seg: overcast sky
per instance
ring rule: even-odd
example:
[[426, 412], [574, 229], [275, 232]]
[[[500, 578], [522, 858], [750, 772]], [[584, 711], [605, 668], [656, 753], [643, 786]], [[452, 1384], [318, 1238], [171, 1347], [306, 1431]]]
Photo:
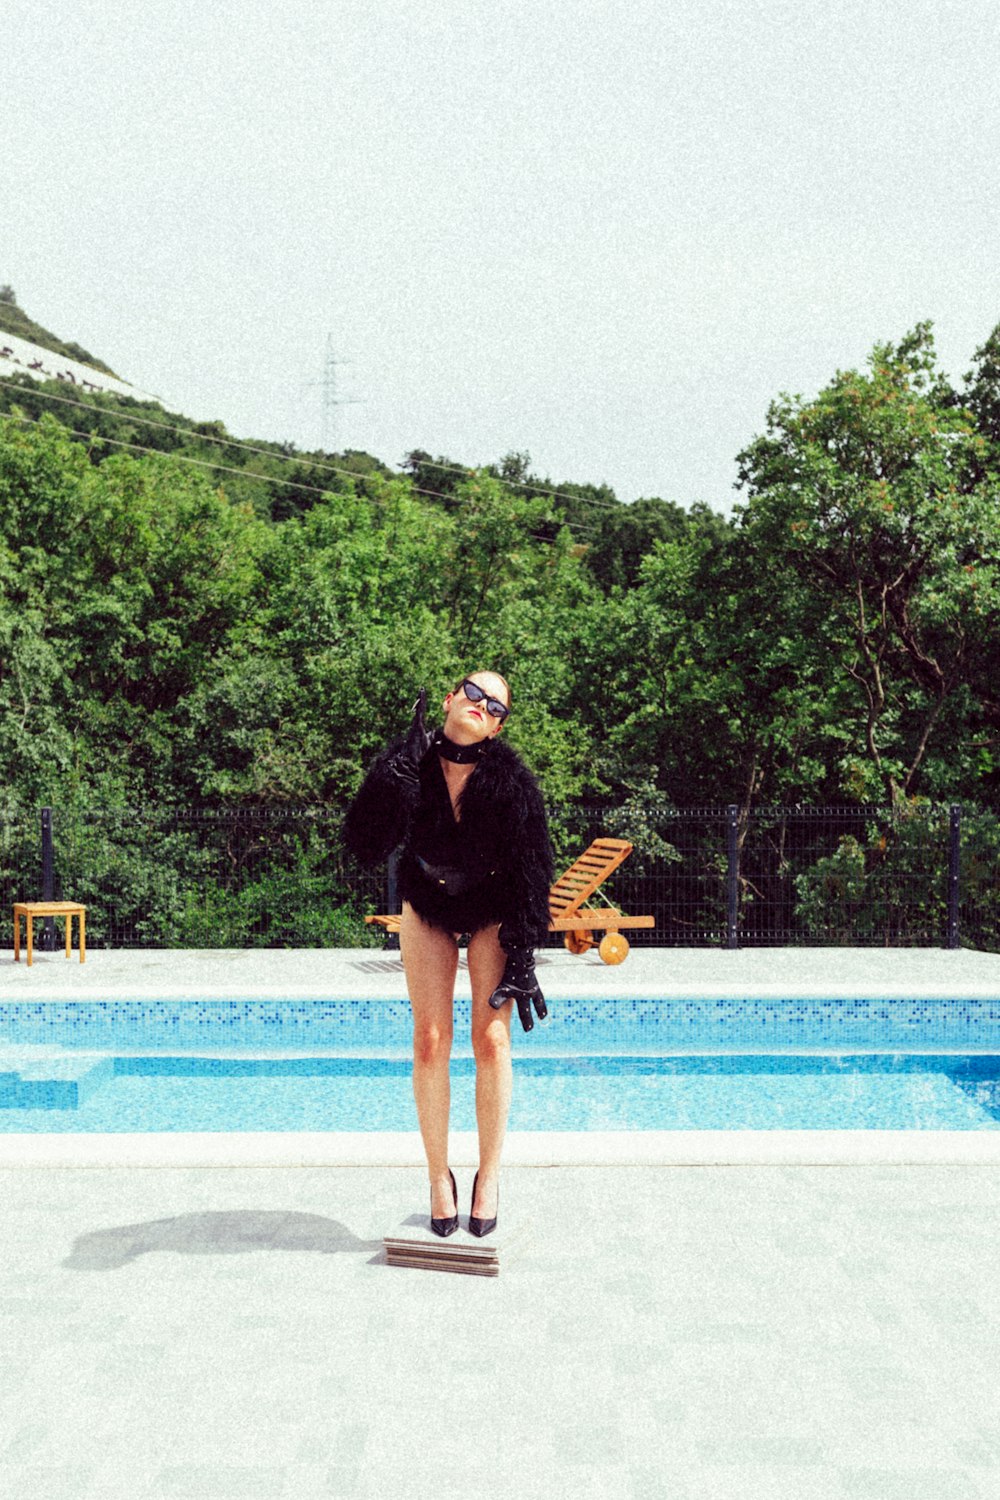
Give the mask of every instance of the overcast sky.
[[342, 396], [335, 446], [365, 448], [392, 465], [417, 446], [476, 465], [527, 449], [536, 474], [612, 485], [619, 496], [732, 505], [736, 452], [763, 426], [768, 402], [781, 390], [813, 393], [839, 369], [862, 364], [872, 344], [931, 318], [945, 370], [958, 377], [1000, 317], [1000, 7], [992, 0], [628, 0], [214, 0], [153, 0], [147, 7], [103, 0], [1, 0], [4, 155], [0, 176], [0, 273], [30, 315], [194, 419], [221, 418], [236, 435], [319, 444], [325, 338], [334, 334]]

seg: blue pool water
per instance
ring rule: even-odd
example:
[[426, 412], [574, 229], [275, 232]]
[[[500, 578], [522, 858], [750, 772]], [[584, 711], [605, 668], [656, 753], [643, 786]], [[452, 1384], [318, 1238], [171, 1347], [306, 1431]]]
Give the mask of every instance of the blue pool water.
[[[524, 1036], [514, 1025], [514, 1087], [511, 1130], [559, 1131], [919, 1129], [994, 1130], [1000, 1127], [1000, 1001], [798, 999], [776, 1001], [604, 1000], [561, 1004], [552, 1024]], [[0, 1132], [303, 1131], [412, 1131], [417, 1128], [411, 1081], [409, 1007], [404, 1001], [275, 1001], [0, 1002]], [[457, 1000], [451, 1127], [474, 1131], [474, 1063], [468, 1048], [468, 1001]]]
[[[516, 1058], [511, 1130], [625, 1131], [707, 1129], [922, 1129], [991, 1130], [1000, 1128], [1000, 1056], [883, 1054], [829, 1057], [773, 1055]], [[417, 1128], [407, 1059], [307, 1056], [263, 1059], [181, 1055], [117, 1056], [81, 1053], [36, 1061], [0, 1075], [0, 1132], [299, 1131], [405, 1131]], [[452, 1128], [475, 1130], [473, 1059], [456, 1057], [452, 1063]]]

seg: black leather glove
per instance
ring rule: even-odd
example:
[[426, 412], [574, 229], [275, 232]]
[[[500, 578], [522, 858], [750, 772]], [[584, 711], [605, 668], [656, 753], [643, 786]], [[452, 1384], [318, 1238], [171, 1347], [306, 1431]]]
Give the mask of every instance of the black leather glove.
[[526, 1032], [533, 1029], [532, 1005], [540, 1021], [544, 1021], [549, 1014], [536, 977], [533, 952], [530, 948], [512, 947], [507, 952], [507, 959], [501, 983], [489, 998], [489, 1005], [497, 1010], [510, 999], [516, 1001], [522, 1027]]
[[426, 729], [424, 718], [427, 696], [426, 689], [422, 688], [419, 693], [414, 706], [414, 714], [403, 745], [393, 758], [390, 767], [393, 773], [401, 780], [413, 786], [418, 785], [420, 764], [432, 741], [432, 734]]

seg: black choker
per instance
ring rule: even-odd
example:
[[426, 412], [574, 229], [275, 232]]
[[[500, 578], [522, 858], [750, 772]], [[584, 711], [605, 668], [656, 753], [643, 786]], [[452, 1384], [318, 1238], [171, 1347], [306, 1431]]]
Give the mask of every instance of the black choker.
[[439, 755], [454, 763], [465, 764], [475, 762], [480, 757], [486, 741], [465, 745], [461, 745], [451, 740], [444, 734], [443, 730], [439, 730], [435, 740], [435, 747]]

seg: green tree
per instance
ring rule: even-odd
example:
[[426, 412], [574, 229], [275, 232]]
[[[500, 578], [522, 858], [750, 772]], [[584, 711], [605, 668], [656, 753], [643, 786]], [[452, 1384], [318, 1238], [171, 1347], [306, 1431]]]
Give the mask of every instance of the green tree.
[[[1000, 539], [997, 475], [980, 467], [987, 442], [937, 370], [930, 326], [925, 322], [896, 345], [876, 345], [867, 373], [841, 372], [814, 401], [784, 396], [769, 409], [766, 433], [740, 454], [740, 477], [750, 494], [739, 521], [760, 552], [781, 569], [789, 568], [805, 587], [790, 600], [789, 625], [801, 634], [808, 624], [854, 689], [852, 744], [844, 765], [859, 774], [859, 755], [865, 763], [864, 790], [879, 788], [890, 800], [914, 794], [927, 774], [931, 750], [965, 741], [964, 765], [949, 767], [953, 787], [969, 764], [968, 730], [974, 721], [1000, 726], [983, 663], [996, 657]], [[940, 763], [933, 778], [942, 792]]]
[[232, 506], [197, 473], [181, 469], [170, 459], [116, 455], [97, 468], [50, 416], [34, 428], [6, 422], [0, 443], [0, 517], [4, 534], [0, 690], [7, 694], [4, 757], [10, 776], [31, 796], [50, 798], [84, 750], [89, 762], [108, 762], [148, 795], [175, 795], [185, 784], [182, 750], [185, 734], [184, 703], [194, 686], [210, 671], [215, 651], [228, 627], [241, 617], [265, 534], [250, 514]]

